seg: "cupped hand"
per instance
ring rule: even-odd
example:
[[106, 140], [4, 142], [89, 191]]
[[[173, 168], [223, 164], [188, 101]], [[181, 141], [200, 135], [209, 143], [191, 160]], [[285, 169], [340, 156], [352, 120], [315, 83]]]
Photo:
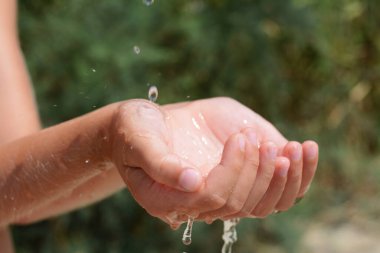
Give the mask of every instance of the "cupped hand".
[[292, 206], [296, 198], [304, 194], [314, 175], [318, 159], [318, 148], [316, 143], [309, 141], [302, 145], [297, 142], [288, 142], [270, 123], [254, 112], [236, 101], [228, 98], [215, 98], [203, 100], [160, 106], [145, 100], [132, 100], [121, 105], [114, 121], [113, 158], [123, 178], [135, 199], [152, 215], [160, 218], [172, 225], [185, 220], [186, 214], [207, 220], [252, 216], [264, 217], [276, 210], [285, 210]]

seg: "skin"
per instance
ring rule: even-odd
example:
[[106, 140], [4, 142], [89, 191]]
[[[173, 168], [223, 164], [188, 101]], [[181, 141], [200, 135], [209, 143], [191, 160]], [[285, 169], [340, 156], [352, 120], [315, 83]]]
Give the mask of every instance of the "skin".
[[[13, 140], [37, 131], [40, 127], [33, 92], [30, 85], [29, 78], [21, 51], [19, 47], [16, 24], [16, 1], [1, 1], [0, 4], [0, 145]], [[7, 228], [0, 226], [0, 251], [4, 253], [11, 253], [14, 251], [10, 234]]]
[[[0, 192], [7, 197], [0, 202], [0, 225], [5, 225], [16, 222], [28, 223], [80, 207], [101, 199], [123, 188], [122, 178], [137, 201], [151, 214], [169, 223], [173, 223], [169, 218], [173, 212], [195, 215], [199, 219], [213, 219], [227, 217], [243, 217], [251, 215], [257, 216], [254, 209], [267, 191], [276, 191], [275, 197], [292, 196], [287, 200], [293, 204], [302, 184], [309, 185], [311, 181], [303, 182], [300, 176], [295, 184], [299, 187], [295, 196], [277, 189], [278, 181], [284, 182], [292, 162], [290, 158], [276, 155], [288, 143], [271, 124], [249, 109], [234, 100], [227, 98], [216, 98], [164, 106], [159, 106], [145, 100], [133, 100], [109, 105], [96, 111], [0, 146]], [[305, 179], [310, 180], [315, 171], [318, 157], [316, 153], [313, 162], [304, 167], [303, 171], [310, 173]], [[194, 125], [192, 120], [200, 115], [204, 118]], [[188, 174], [193, 182], [190, 188], [188, 182], [184, 187]], [[310, 142], [309, 149], [317, 149], [315, 142]], [[193, 140], [203, 140], [208, 140], [207, 144], [200, 141], [193, 145]], [[186, 146], [186, 157], [182, 152]], [[222, 122], [231, 122], [223, 125]], [[265, 206], [266, 200], [261, 203]], [[177, 223], [183, 220], [178, 218]]]
[[[209, 220], [251, 216], [264, 217], [278, 210], [286, 210], [293, 205], [298, 196], [303, 196], [305, 189], [301, 185], [309, 185], [317, 167], [318, 155], [318, 147], [315, 142], [307, 141], [302, 145], [297, 142], [288, 142], [271, 124], [248, 108], [230, 98], [215, 98], [171, 105], [160, 107], [147, 101], [139, 100], [120, 106], [120, 114], [128, 114], [128, 117], [121, 117], [118, 123], [120, 135], [116, 150], [130, 150], [117, 154], [115, 160], [120, 173], [136, 200], [152, 215], [160, 218], [174, 227], [187, 219], [185, 214], [190, 214], [201, 220]], [[201, 180], [195, 188], [196, 192], [188, 192], [178, 184], [182, 172], [189, 169], [199, 174]], [[289, 179], [293, 175], [289, 172], [294, 168], [298, 169], [299, 161], [292, 158], [299, 156], [307, 161], [301, 169], [301, 176]], [[288, 206], [280, 206], [282, 200], [292, 204]], [[288, 145], [297, 147], [288, 151]], [[203, 143], [202, 138], [208, 140]], [[219, 154], [214, 159], [214, 154]], [[160, 171], [164, 173], [155, 174]]]
[[26, 224], [57, 215], [94, 203], [124, 188], [126, 184], [139, 204], [151, 214], [174, 226], [187, 219], [184, 214], [190, 214], [201, 220], [211, 221], [217, 218], [225, 219], [233, 217], [264, 217], [276, 210], [286, 210], [292, 206], [297, 196], [303, 196], [312, 181], [318, 162], [318, 145], [314, 142], [288, 142], [269, 122], [236, 101], [228, 98], [218, 98], [160, 106], [144, 100], [133, 100], [112, 104], [93, 112], [41, 131], [33, 93], [17, 38], [15, 1], [0, 1], [0, 197], [0, 251], [8, 253], [13, 251], [6, 227], [10, 224]]

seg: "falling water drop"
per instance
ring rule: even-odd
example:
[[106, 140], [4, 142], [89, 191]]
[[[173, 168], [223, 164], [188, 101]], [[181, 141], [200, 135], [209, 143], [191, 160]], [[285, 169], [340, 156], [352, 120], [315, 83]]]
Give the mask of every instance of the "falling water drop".
[[143, 3], [147, 6], [149, 6], [153, 4], [154, 2], [154, 0], [143, 0]]
[[229, 220], [224, 221], [224, 232], [222, 238], [224, 242], [222, 249], [222, 253], [232, 253], [232, 246], [237, 240], [237, 234], [236, 227], [239, 221], [239, 219], [238, 218], [234, 218]]
[[133, 52], [134, 50], [135, 54], [139, 55], [137, 54], [140, 54], [141, 50], [138, 46], [134, 46], [133, 48]]
[[193, 217], [189, 217], [188, 219], [186, 228], [183, 235], [182, 240], [183, 244], [188, 245], [190, 245], [192, 241], [191, 236], [192, 238], [192, 228], [194, 220], [194, 218]]
[[157, 87], [153, 85], [154, 86], [150, 86], [148, 93], [148, 97], [151, 102], [156, 102], [156, 101], [158, 97], [158, 91]]

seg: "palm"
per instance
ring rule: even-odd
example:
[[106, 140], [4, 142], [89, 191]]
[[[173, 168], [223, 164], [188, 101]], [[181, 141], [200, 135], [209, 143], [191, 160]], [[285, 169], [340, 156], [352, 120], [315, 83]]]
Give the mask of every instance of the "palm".
[[217, 98], [215, 99], [201, 100], [190, 103], [186, 103], [164, 106], [164, 110], [168, 134], [167, 132], [168, 144], [171, 146], [172, 152], [196, 167], [200, 169], [202, 174], [206, 175], [220, 160], [224, 144], [227, 138], [231, 135], [238, 132], [247, 127], [255, 128], [261, 140], [270, 140], [281, 146], [285, 145], [286, 140], [272, 125], [260, 116], [239, 103], [233, 100], [225, 98]]
[[[300, 188], [301, 178], [297, 175], [302, 169], [302, 162], [293, 162], [288, 186], [285, 190], [276, 186], [285, 187], [286, 178], [277, 173], [269, 177], [264, 171], [274, 172], [275, 168], [269, 155], [269, 143], [276, 144], [282, 155], [294, 157], [291, 153], [302, 148], [299, 143], [289, 143], [270, 123], [254, 112], [236, 101], [226, 98], [216, 98], [184, 103], [172, 104], [159, 107], [144, 100], [130, 101], [121, 107], [120, 122], [116, 121], [117, 133], [122, 138], [116, 138], [115, 151], [115, 160], [122, 176], [135, 199], [151, 214], [171, 223], [173, 213], [179, 213], [208, 212], [218, 210], [226, 204], [224, 211], [229, 212], [229, 206], [226, 202], [234, 191], [230, 191], [236, 187], [235, 195], [231, 199], [238, 199], [242, 196], [248, 197], [252, 206], [247, 209], [252, 210], [265, 192], [269, 186], [269, 196], [281, 197], [283, 190], [288, 192], [290, 206], [294, 201]], [[247, 130], [254, 132], [262, 146], [259, 150], [252, 145], [244, 152], [249, 152], [248, 157], [241, 157], [237, 136], [245, 136]], [[317, 163], [317, 156], [314, 151], [314, 156], [304, 158], [306, 168], [302, 174], [301, 194], [306, 188], [310, 183], [315, 171]], [[189, 187], [185, 186], [181, 180], [184, 172], [192, 171], [196, 168], [203, 176], [203, 180]], [[276, 171], [288, 170], [289, 160], [280, 159]], [[306, 150], [305, 154], [309, 154], [313, 147], [317, 150], [315, 143], [305, 143]], [[256, 179], [256, 175], [251, 171], [260, 171]], [[272, 176], [274, 184], [270, 187]], [[289, 207], [285, 204], [284, 211]], [[269, 205], [270, 211], [274, 207]], [[218, 212], [217, 217], [222, 217]], [[253, 195], [249, 194], [252, 189]]]

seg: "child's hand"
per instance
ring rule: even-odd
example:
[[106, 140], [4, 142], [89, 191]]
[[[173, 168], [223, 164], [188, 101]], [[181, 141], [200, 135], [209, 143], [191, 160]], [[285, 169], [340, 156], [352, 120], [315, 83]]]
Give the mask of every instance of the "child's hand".
[[208, 219], [253, 216], [265, 216], [277, 209], [285, 210], [292, 206], [297, 196], [302, 196], [309, 185], [316, 169], [318, 157], [317, 145], [313, 142], [307, 142], [302, 145], [296, 142], [288, 142], [271, 124], [255, 113], [232, 99], [224, 98], [216, 98], [160, 107], [145, 100], [132, 100], [123, 104], [115, 118], [114, 124], [117, 134], [114, 139], [113, 157], [123, 178], [137, 201], [151, 214], [171, 223], [184, 220], [186, 218], [174, 214], [191, 214], [201, 219]]

